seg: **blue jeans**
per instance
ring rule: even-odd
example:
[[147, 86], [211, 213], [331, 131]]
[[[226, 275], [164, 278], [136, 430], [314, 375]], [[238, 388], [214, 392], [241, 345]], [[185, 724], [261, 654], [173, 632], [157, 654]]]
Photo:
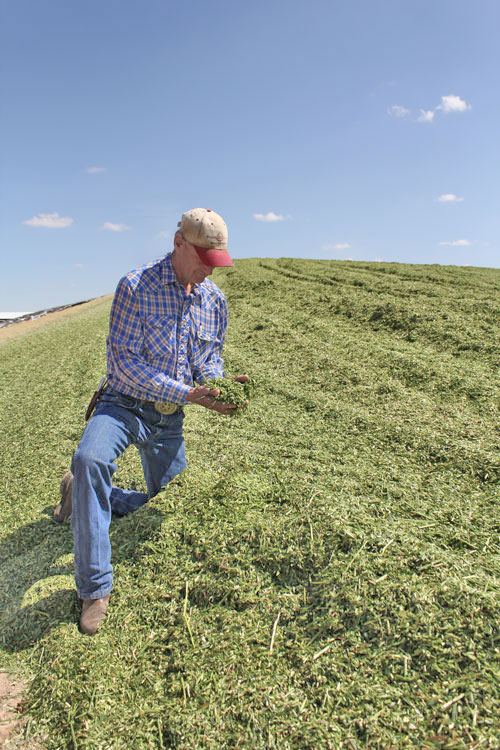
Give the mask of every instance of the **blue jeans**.
[[[71, 470], [74, 476], [72, 494], [72, 508], [71, 523], [74, 537], [75, 571], [76, 588], [81, 599], [96, 599], [107, 595], [111, 591], [113, 574], [109, 529], [112, 513], [124, 515], [137, 509], [153, 497], [170, 481], [186, 467], [186, 462], [182, 429], [184, 415], [182, 411], [169, 415], [159, 414], [151, 403], [124, 395], [108, 387], [99, 399], [94, 414], [88, 423], [72, 460]], [[139, 450], [148, 492], [126, 491], [112, 485], [112, 477], [117, 468], [114, 462], [133, 443]]]

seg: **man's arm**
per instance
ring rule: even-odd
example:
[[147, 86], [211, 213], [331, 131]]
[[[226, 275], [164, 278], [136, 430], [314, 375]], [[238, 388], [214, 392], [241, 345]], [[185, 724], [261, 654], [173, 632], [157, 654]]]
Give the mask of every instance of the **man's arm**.
[[218, 321], [217, 326], [216, 337], [209, 352], [208, 351], [205, 361], [193, 370], [193, 380], [197, 383], [202, 383], [206, 380], [218, 377], [224, 377], [224, 364], [222, 355], [226, 334], [228, 322], [228, 308], [226, 298], [221, 295], [217, 312]]
[[[195, 382], [203, 382], [214, 378], [225, 377], [222, 354], [228, 322], [228, 308], [226, 299], [222, 296], [219, 311], [219, 322], [217, 336], [217, 340], [204, 363], [192, 373]], [[214, 399], [219, 395], [219, 389], [211, 390], [206, 386], [196, 386], [187, 398], [192, 403], [196, 403], [209, 409], [225, 415], [231, 414], [237, 406], [230, 404]], [[233, 378], [242, 383], [247, 382], [249, 378], [248, 374]]]

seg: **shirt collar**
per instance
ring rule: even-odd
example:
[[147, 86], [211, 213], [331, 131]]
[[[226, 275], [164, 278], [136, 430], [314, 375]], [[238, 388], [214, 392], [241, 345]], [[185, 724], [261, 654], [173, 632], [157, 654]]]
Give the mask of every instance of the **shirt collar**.
[[[172, 254], [170, 253], [166, 255], [161, 264], [161, 279], [162, 285], [177, 284], [182, 288], [185, 294], [185, 290], [179, 282], [172, 265], [172, 259], [171, 261]], [[195, 284], [192, 288], [192, 295], [200, 297], [202, 292], [202, 284]]]

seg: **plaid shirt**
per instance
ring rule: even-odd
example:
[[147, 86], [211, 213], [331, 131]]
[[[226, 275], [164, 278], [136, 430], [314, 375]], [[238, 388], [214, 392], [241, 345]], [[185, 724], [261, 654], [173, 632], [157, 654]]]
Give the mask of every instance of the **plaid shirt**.
[[215, 377], [224, 376], [222, 354], [228, 318], [227, 303], [220, 289], [209, 279], [193, 286], [190, 295], [177, 280], [169, 254], [165, 258], [157, 260], [129, 273], [119, 281], [112, 305], [109, 334], [107, 341], [107, 375], [110, 386], [127, 395], [142, 399], [183, 404], [193, 383]]

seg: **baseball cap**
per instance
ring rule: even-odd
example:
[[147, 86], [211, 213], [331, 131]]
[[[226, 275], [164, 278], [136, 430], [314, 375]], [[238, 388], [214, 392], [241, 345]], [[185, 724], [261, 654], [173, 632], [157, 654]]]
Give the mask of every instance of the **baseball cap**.
[[196, 208], [183, 213], [181, 220], [178, 224], [179, 230], [186, 241], [195, 246], [196, 250], [202, 262], [213, 267], [234, 266], [227, 250], [227, 240], [228, 234], [226, 224], [220, 215], [210, 209]]

